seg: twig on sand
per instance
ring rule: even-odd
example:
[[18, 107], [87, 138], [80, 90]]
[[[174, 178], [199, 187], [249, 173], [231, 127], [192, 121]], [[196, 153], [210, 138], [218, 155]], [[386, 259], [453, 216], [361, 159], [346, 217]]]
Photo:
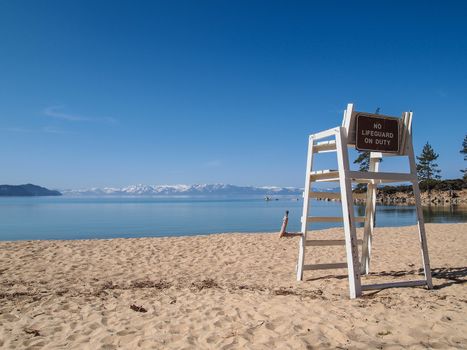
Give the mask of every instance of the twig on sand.
[[130, 307], [133, 311], [145, 313], [147, 312], [147, 308], [146, 310], [143, 306], [139, 306], [135, 304], [131, 304], [133, 305], [130, 305]]
[[257, 328], [263, 325], [266, 321], [264, 320], [260, 320], [259, 319], [258, 324], [255, 325], [250, 327], [249, 330], [252, 330]]
[[24, 331], [26, 334], [31, 334], [35, 337], [39, 336], [41, 335], [40, 331], [32, 328], [25, 328]]
[[213, 288], [219, 288], [219, 286], [217, 282], [214, 279], [208, 278], [209, 279], [205, 279], [200, 282], [199, 281], [195, 282], [192, 283], [192, 287], [194, 287], [198, 289], [200, 291], [204, 289]]

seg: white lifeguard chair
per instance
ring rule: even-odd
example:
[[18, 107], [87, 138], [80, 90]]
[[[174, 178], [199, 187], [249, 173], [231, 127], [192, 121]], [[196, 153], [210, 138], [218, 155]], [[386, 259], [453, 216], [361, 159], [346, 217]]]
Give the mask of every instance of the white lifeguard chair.
[[[297, 268], [297, 280], [303, 280], [303, 271], [310, 270], [348, 268], [350, 298], [360, 297], [363, 291], [393, 287], [422, 286], [432, 289], [432, 281], [419, 187], [412, 141], [412, 112], [404, 112], [401, 118], [378, 115], [354, 111], [353, 104], [349, 104], [344, 112], [342, 126], [323, 131], [309, 136], [301, 231]], [[421, 280], [365, 285], [361, 285], [361, 274], [369, 274], [372, 237], [375, 220], [376, 187], [379, 183], [408, 182], [412, 184], [415, 198], [419, 237], [425, 278]], [[306, 246], [337, 246], [345, 244], [347, 263], [305, 264]], [[343, 222], [345, 240], [310, 240], [310, 225], [317, 222]], [[312, 216], [310, 201], [314, 198], [340, 199], [342, 203], [342, 217], [328, 217]], [[410, 173], [379, 172], [379, 165], [382, 158], [389, 156], [408, 156]], [[348, 150], [349, 146], [370, 152], [369, 172], [350, 171]], [[367, 183], [365, 217], [354, 217], [354, 194], [352, 190], [352, 183]], [[313, 166], [315, 155], [324, 152], [337, 152], [338, 170], [314, 170]], [[339, 182], [340, 192], [333, 193], [312, 191], [311, 183], [324, 181]], [[364, 236], [362, 241], [357, 241], [356, 222], [364, 222]], [[358, 244], [362, 244], [362, 253], [359, 259]]]

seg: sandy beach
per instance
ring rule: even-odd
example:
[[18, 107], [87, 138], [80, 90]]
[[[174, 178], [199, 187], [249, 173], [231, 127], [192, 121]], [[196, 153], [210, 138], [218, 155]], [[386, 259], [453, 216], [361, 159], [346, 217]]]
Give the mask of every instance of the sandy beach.
[[[349, 300], [346, 270], [306, 271], [303, 282], [296, 282], [294, 273], [297, 255], [298, 238], [278, 239], [277, 234], [224, 234], [188, 237], [66, 241], [0, 242], [0, 347], [11, 349], [29, 348], [124, 349], [144, 348], [165, 349], [275, 349], [370, 348], [374, 349], [421, 348], [467, 348], [467, 224], [426, 224], [435, 290], [429, 291], [421, 287], [391, 289], [375, 292], [367, 292], [362, 299]], [[377, 228], [374, 239], [371, 275], [363, 278], [363, 283], [420, 278], [421, 260], [415, 226], [397, 228]], [[306, 262], [345, 262], [344, 247], [308, 248]], [[342, 229], [315, 231], [319, 238], [343, 238]]]

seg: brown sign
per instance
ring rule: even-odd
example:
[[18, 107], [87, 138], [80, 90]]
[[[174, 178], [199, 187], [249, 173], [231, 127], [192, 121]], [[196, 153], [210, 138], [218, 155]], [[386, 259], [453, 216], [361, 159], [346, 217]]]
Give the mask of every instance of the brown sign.
[[371, 151], [389, 153], [395, 153], [399, 152], [399, 119], [380, 116], [369, 114], [357, 114], [356, 119], [356, 148], [361, 151]]

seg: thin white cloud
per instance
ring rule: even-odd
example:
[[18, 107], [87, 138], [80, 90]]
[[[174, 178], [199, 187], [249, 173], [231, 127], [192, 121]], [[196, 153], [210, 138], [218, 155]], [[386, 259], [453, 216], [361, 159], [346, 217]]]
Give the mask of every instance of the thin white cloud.
[[68, 133], [67, 131], [51, 126], [46, 126], [39, 128], [35, 129], [29, 128], [16, 127], [12, 127], [0, 128], [0, 131], [18, 133], [46, 133], [59, 134], [63, 134]]
[[220, 167], [222, 163], [221, 162], [220, 160], [211, 160], [204, 163], [205, 168], [206, 167], [213, 168]]
[[64, 106], [60, 105], [55, 106], [51, 106], [44, 109], [43, 114], [52, 118], [64, 120], [74, 122], [98, 122], [111, 123], [115, 123], [118, 121], [114, 118], [110, 117], [91, 117], [83, 116], [75, 114], [71, 114], [63, 112]]
[[69, 133], [59, 128], [52, 126], [46, 126], [41, 128], [41, 131], [47, 133], [60, 134], [62, 134]]
[[36, 132], [37, 130], [25, 128], [19, 127], [6, 127], [4, 128], [0, 128], [1, 131], [11, 132], [24, 133]]
[[59, 111], [64, 107], [62, 106], [52, 106], [44, 109], [44, 114], [48, 116], [52, 117], [69, 121], [86, 121], [89, 119], [84, 117], [75, 115], [72, 115], [65, 113]]

